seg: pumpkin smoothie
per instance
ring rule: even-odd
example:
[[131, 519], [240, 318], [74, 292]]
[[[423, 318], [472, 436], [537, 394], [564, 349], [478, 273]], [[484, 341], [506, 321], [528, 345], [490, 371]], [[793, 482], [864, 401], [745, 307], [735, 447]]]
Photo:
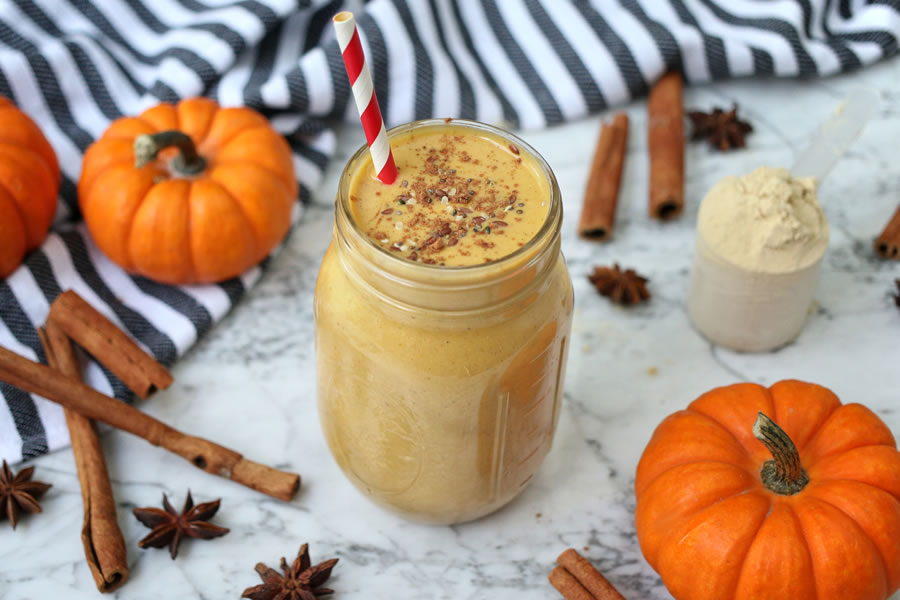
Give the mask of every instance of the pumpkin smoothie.
[[320, 415], [325, 437], [339, 465], [355, 486], [378, 504], [412, 519], [432, 523], [455, 523], [478, 518], [506, 504], [521, 491], [536, 472], [550, 448], [560, 406], [566, 343], [571, 323], [572, 287], [559, 247], [561, 208], [558, 186], [545, 162], [522, 142], [493, 128], [468, 122], [427, 121], [398, 128], [389, 139], [399, 175], [391, 186], [377, 181], [369, 156], [361, 151], [347, 164], [338, 194], [334, 240], [323, 262], [316, 289], [316, 342]]
[[546, 219], [550, 200], [549, 185], [535, 160], [523, 155], [515, 144], [487, 135], [475, 135], [452, 123], [427, 131], [412, 131], [390, 140], [400, 175], [392, 185], [386, 185], [377, 179], [371, 166], [357, 171], [350, 185], [350, 196], [354, 220], [368, 236], [389, 250], [412, 261], [445, 266], [463, 266], [489, 262], [509, 255], [534, 237]]

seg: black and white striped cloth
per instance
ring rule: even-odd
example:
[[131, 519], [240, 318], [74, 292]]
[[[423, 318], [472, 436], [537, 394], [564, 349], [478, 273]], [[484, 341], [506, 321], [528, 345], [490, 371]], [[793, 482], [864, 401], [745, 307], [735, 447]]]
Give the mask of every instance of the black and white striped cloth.
[[[329, 18], [346, 4], [337, 0], [0, 0], [0, 90], [38, 121], [59, 156], [64, 176], [55, 231], [0, 288], [0, 344], [31, 358], [45, 360], [34, 326], [44, 321], [50, 303], [62, 289], [72, 288], [121, 326], [165, 364], [171, 364], [231, 308], [260, 276], [260, 267], [217, 286], [169, 287], [124, 272], [101, 255], [78, 219], [76, 189], [82, 154], [114, 118], [139, 112], [154, 103], [207, 94], [225, 105], [246, 104], [264, 112], [291, 143], [303, 200], [317, 186], [335, 145], [329, 126], [338, 120], [358, 121], [338, 48], [331, 31]], [[433, 116], [458, 116], [529, 129], [571, 120], [639, 96], [668, 68], [681, 69], [689, 83], [753, 75], [792, 77], [825, 75], [856, 68], [897, 53], [900, 34], [900, 0], [373, 0], [358, 8], [357, 19], [387, 125]], [[0, 383], [0, 458], [14, 462], [65, 446], [69, 439], [59, 407]], [[125, 386], [93, 361], [85, 366], [85, 377], [99, 390], [129, 399]]]

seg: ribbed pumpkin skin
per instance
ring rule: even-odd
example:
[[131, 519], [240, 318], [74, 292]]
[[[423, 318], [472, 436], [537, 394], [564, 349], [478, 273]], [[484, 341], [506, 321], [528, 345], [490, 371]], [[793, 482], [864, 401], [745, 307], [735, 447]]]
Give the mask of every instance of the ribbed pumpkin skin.
[[6, 98], [0, 96], [0, 279], [7, 277], [21, 262], [26, 252], [38, 248], [44, 239], [56, 212], [60, 179], [60, 172], [56, 156], [48, 141], [35, 123]]
[[[890, 429], [870, 410], [859, 404], [844, 404], [827, 388], [798, 381], [782, 381], [768, 388], [753, 384], [739, 384], [712, 390], [695, 400], [687, 409], [668, 416], [655, 431], [638, 465], [635, 486], [637, 498], [636, 529], [643, 554], [677, 600], [884, 600], [900, 587], [900, 453]], [[779, 424], [795, 443], [810, 482], [803, 490], [792, 496], [777, 495], [762, 486], [760, 467], [773, 457], [751, 431], [759, 410]]]
[[[263, 116], [248, 108], [222, 108], [211, 99], [193, 98], [176, 104], [158, 104], [138, 116], [116, 120], [85, 153], [78, 189], [80, 206], [88, 228], [100, 249], [114, 262], [131, 272], [168, 284], [211, 283], [237, 276], [263, 259], [286, 234], [298, 190], [289, 146]], [[177, 153], [175, 148], [164, 149], [156, 160], [140, 168], [135, 167], [134, 142], [139, 134], [150, 134], [176, 129], [190, 136], [207, 165], [203, 173], [185, 178], [172, 172], [168, 165]]]

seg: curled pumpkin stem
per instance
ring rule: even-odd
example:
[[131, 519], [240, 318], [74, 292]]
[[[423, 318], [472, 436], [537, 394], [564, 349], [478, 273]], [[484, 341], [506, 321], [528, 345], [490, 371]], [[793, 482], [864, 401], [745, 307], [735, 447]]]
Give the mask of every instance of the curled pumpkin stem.
[[755, 437], [766, 446], [773, 456], [773, 460], [766, 461], [761, 470], [761, 478], [765, 487], [775, 493], [782, 495], [793, 495], [803, 490], [809, 482], [809, 478], [801, 464], [799, 453], [794, 443], [782, 428], [762, 412], [758, 412], [758, 417], [753, 426], [752, 431]]
[[135, 166], [141, 168], [155, 159], [161, 150], [170, 147], [175, 147], [180, 151], [172, 161], [170, 166], [175, 175], [186, 176], [198, 175], [206, 168], [206, 160], [198, 154], [193, 140], [183, 132], [176, 130], [169, 130], [153, 134], [142, 134], [136, 137], [134, 144]]

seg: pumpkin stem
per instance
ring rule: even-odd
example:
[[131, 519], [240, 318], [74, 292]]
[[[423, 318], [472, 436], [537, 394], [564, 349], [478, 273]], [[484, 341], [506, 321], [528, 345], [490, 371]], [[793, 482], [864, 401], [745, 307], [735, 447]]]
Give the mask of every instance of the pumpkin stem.
[[809, 478], [801, 464], [798, 450], [793, 442], [783, 429], [763, 413], [759, 412], [758, 417], [753, 426], [752, 431], [755, 437], [766, 446], [773, 456], [773, 460], [766, 461], [761, 470], [761, 479], [766, 488], [773, 492], [783, 495], [792, 495], [802, 491], [809, 482]]
[[206, 166], [206, 160], [198, 154], [193, 140], [183, 132], [175, 130], [170, 130], [152, 134], [140, 134], [135, 140], [134, 144], [135, 164], [137, 168], [141, 168], [156, 158], [159, 152], [168, 147], [177, 147], [179, 152], [172, 161], [170, 167], [177, 175], [186, 176], [196, 175], [202, 172]]

